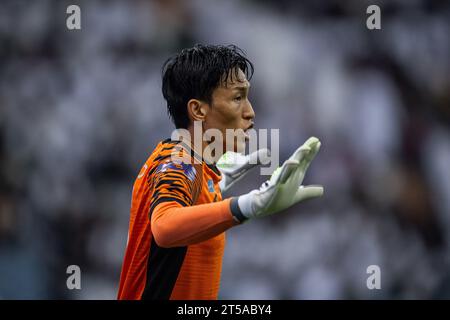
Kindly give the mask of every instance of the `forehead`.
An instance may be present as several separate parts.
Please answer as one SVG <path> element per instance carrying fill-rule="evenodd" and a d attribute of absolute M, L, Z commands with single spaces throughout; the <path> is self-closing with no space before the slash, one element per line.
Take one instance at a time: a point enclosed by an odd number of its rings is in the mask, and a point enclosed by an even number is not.
<path fill-rule="evenodd" d="M 246 88 L 250 87 L 250 84 L 246 77 L 245 73 L 239 68 L 235 69 L 233 69 L 228 73 L 228 77 L 224 76 L 219 87 L 222 88 L 231 90 L 237 88 L 248 87 Z M 227 80 L 225 83 L 225 78 L 227 78 Z"/>

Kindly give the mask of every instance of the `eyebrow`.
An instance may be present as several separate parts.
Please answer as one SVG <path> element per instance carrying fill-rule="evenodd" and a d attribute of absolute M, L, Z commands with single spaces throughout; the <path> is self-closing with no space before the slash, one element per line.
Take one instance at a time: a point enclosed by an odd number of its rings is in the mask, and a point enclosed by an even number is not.
<path fill-rule="evenodd" d="M 251 86 L 249 82 L 248 81 L 246 85 L 238 85 L 231 88 L 233 90 L 246 90 L 250 88 Z"/>

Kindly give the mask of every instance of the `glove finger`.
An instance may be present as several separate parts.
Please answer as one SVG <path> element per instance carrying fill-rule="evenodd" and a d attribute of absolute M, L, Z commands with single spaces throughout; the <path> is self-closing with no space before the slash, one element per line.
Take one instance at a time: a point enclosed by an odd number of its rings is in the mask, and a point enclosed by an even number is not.
<path fill-rule="evenodd" d="M 297 149 L 289 159 L 290 160 L 292 160 L 300 162 L 306 157 L 311 150 L 309 147 L 303 145 Z"/>
<path fill-rule="evenodd" d="M 270 150 L 265 148 L 264 149 L 260 149 L 256 151 L 245 157 L 241 167 L 240 167 L 232 174 L 240 175 L 259 165 L 264 164 L 268 164 L 270 161 Z"/>
<path fill-rule="evenodd" d="M 323 186 L 319 185 L 310 185 L 308 186 L 300 186 L 297 191 L 295 195 L 295 202 L 303 201 L 312 198 L 318 197 L 323 195 L 324 191 L 324 190 Z"/>
<path fill-rule="evenodd" d="M 308 157 L 308 156 L 311 152 L 315 152 L 315 154 L 318 150 L 316 148 L 317 144 L 320 143 L 319 139 L 315 137 L 311 137 L 296 150 L 290 158 L 290 159 L 299 161 L 300 162 L 304 159 Z"/>
<path fill-rule="evenodd" d="M 245 164 L 235 172 L 233 174 L 234 177 L 238 178 L 243 176 L 248 173 L 251 169 L 262 164 L 266 164 L 270 163 L 270 150 L 265 148 L 264 149 L 260 149 L 256 151 L 245 157 L 246 159 Z"/>
<path fill-rule="evenodd" d="M 321 142 L 319 141 L 317 141 L 315 142 L 309 146 L 311 150 L 306 156 L 305 159 L 307 159 L 309 163 L 310 162 L 312 161 L 319 151 L 321 146 Z"/>
<path fill-rule="evenodd" d="M 311 136 L 313 137 L 308 138 L 303 145 L 311 148 L 314 145 L 319 142 L 319 139 L 317 137 Z"/>
<path fill-rule="evenodd" d="M 318 141 L 311 145 L 311 151 L 303 157 L 300 162 L 300 165 L 304 172 L 305 171 L 306 171 L 310 164 L 313 160 L 317 154 L 320 149 L 321 145 L 321 143 L 322 142 Z"/>
<path fill-rule="evenodd" d="M 237 155 L 237 153 L 230 151 L 228 151 L 222 155 L 217 162 L 216 165 L 219 168 L 227 168 L 235 164 Z"/>
<path fill-rule="evenodd" d="M 294 160 L 288 160 L 290 159 L 286 160 L 281 168 L 279 175 L 275 183 L 285 184 L 288 179 L 289 179 L 299 166 L 299 162 Z"/>
<path fill-rule="evenodd" d="M 246 156 L 242 155 L 242 154 L 229 151 L 222 156 L 219 160 L 216 165 L 220 171 L 224 172 L 230 175 L 234 178 L 238 177 L 245 173 L 257 165 L 266 164 L 270 163 L 270 149 L 264 148 L 256 151 Z"/>
<path fill-rule="evenodd" d="M 226 173 L 232 175 L 236 174 L 239 171 L 248 163 L 248 161 L 247 157 L 239 153 L 229 151 L 222 155 L 222 156 L 216 164 L 217 168 L 221 171 Z"/>
<path fill-rule="evenodd" d="M 256 151 L 247 156 L 248 158 L 248 164 L 252 165 L 253 166 L 263 164 L 268 164 L 270 159 L 270 150 L 266 148 L 264 148 Z"/>

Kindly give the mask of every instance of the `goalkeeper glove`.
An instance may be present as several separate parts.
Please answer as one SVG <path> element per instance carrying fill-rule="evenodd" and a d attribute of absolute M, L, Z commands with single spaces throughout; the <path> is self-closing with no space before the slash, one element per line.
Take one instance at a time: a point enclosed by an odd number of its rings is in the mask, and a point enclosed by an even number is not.
<path fill-rule="evenodd" d="M 239 153 L 231 152 L 226 152 L 218 161 L 216 165 L 222 175 L 222 179 L 219 183 L 220 190 L 223 192 L 227 191 L 230 187 L 248 173 L 250 169 L 258 165 L 266 163 L 269 160 L 270 152 L 268 149 L 260 149 L 246 156 Z"/>
<path fill-rule="evenodd" d="M 281 167 L 275 170 L 270 179 L 262 184 L 260 188 L 254 190 L 247 194 L 232 199 L 232 211 L 237 220 L 242 222 L 250 218 L 256 218 L 270 215 L 283 210 L 301 201 L 323 195 L 323 186 L 303 186 L 301 185 L 307 169 L 319 150 L 321 143 L 317 138 L 311 136 L 302 146 L 297 149 L 289 159 L 285 161 Z"/>

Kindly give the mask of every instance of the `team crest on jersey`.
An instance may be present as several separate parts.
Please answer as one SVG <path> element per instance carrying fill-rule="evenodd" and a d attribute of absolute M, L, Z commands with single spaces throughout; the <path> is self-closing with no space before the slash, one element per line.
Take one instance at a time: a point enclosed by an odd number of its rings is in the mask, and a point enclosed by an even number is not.
<path fill-rule="evenodd" d="M 208 188 L 209 192 L 215 192 L 213 181 L 210 179 L 208 181 Z"/>
<path fill-rule="evenodd" d="M 189 164 L 181 163 L 167 162 L 161 164 L 157 167 L 156 172 L 165 172 L 168 170 L 173 170 L 182 171 L 190 181 L 194 181 L 195 179 L 196 174 L 196 170 L 193 165 Z"/>

